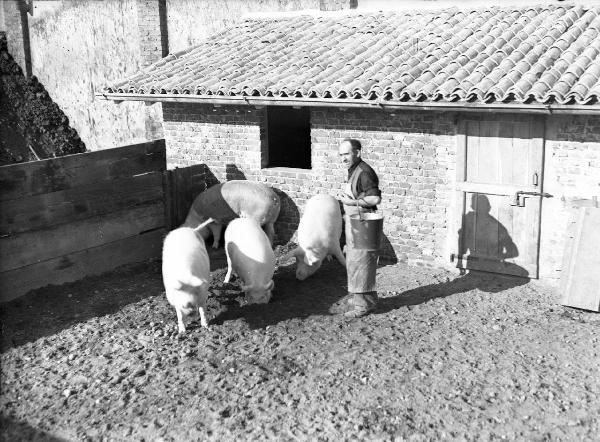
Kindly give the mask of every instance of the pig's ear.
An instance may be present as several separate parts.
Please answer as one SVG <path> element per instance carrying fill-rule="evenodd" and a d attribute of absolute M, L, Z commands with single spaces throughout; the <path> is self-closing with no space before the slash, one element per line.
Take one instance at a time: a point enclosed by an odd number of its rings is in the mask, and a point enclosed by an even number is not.
<path fill-rule="evenodd" d="M 304 254 L 304 258 L 305 263 L 311 266 L 318 262 L 320 260 L 319 259 L 316 254 L 311 251 Z"/>
<path fill-rule="evenodd" d="M 269 291 L 273 289 L 274 287 L 274 281 L 272 280 L 270 281 L 268 281 L 270 282 L 266 284 L 265 289 L 265 290 Z"/>
<path fill-rule="evenodd" d="M 202 279 L 195 276 L 191 276 L 188 282 L 189 285 L 196 288 L 200 287 L 205 284 L 207 284 L 207 281 Z"/>
<path fill-rule="evenodd" d="M 178 280 L 176 280 L 171 282 L 170 287 L 171 288 L 175 290 L 182 290 L 185 286 L 185 284 Z"/>

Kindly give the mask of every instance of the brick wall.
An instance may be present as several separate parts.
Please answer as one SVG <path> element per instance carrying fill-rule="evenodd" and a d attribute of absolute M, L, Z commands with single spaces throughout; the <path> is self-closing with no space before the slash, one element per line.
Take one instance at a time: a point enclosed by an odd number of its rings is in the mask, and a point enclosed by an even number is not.
<path fill-rule="evenodd" d="M 379 175 L 383 194 L 381 208 L 385 216 L 386 255 L 408 262 L 447 265 L 450 251 L 448 242 L 452 200 L 450 187 L 455 174 L 455 130 L 454 115 L 445 113 L 405 112 L 392 113 L 376 110 L 338 110 L 313 108 L 311 112 L 312 170 L 281 168 L 261 168 L 261 139 L 264 135 L 264 108 L 199 105 L 164 103 L 163 108 L 168 164 L 169 168 L 206 162 L 209 177 L 213 182 L 242 178 L 265 182 L 278 189 L 283 201 L 283 209 L 276 227 L 279 242 L 290 240 L 297 226 L 302 208 L 309 197 L 317 193 L 337 193 L 347 173 L 339 161 L 337 150 L 340 141 L 346 137 L 357 137 L 363 144 L 363 158 L 375 168 Z"/>
<path fill-rule="evenodd" d="M 540 277 L 553 284 L 557 284 L 561 274 L 566 237 L 565 233 L 569 224 L 577 213 L 577 200 L 589 200 L 595 197 L 600 198 L 600 120 L 593 116 L 554 116 L 547 120 L 545 152 L 544 190 L 554 196 L 543 201 L 540 252 Z"/>
<path fill-rule="evenodd" d="M 168 43 L 167 20 L 166 0 L 136 0 L 139 34 L 139 39 L 142 66 L 146 66 L 155 62 L 169 54 L 169 48 Z"/>
<path fill-rule="evenodd" d="M 279 190 L 283 200 L 283 209 L 276 227 L 280 243 L 292 239 L 305 201 L 315 193 L 337 193 L 346 174 L 337 156 L 337 148 L 341 139 L 349 136 L 363 141 L 363 156 L 378 172 L 383 192 L 381 209 L 385 216 L 386 254 L 413 264 L 428 264 L 451 268 L 449 254 L 455 252 L 454 233 L 450 231 L 455 210 L 451 188 L 455 180 L 456 115 L 451 113 L 425 112 L 390 112 L 375 110 L 346 110 L 314 108 L 311 112 L 312 169 L 261 168 L 265 110 L 252 107 L 215 107 L 208 105 L 164 104 L 165 130 L 169 168 L 206 162 L 209 181 L 214 182 L 243 178 L 265 182 Z M 549 117 L 546 123 L 544 190 L 554 196 L 543 200 L 540 251 L 540 277 L 551 284 L 556 284 L 560 275 L 566 238 L 565 231 L 575 212 L 577 200 L 600 197 L 600 125 L 596 116 L 560 117 Z"/>

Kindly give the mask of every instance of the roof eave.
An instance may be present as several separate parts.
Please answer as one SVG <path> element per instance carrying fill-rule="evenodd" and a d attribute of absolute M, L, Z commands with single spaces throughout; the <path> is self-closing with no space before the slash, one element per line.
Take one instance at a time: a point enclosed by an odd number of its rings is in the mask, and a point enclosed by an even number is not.
<path fill-rule="evenodd" d="M 280 106 L 319 107 L 362 108 L 393 110 L 405 110 L 410 109 L 442 111 L 477 112 L 528 113 L 541 114 L 569 114 L 596 115 L 600 114 L 600 104 L 582 105 L 547 104 L 499 103 L 454 102 L 405 102 L 385 100 L 310 98 L 282 97 L 232 96 L 218 96 L 170 94 L 142 94 L 120 93 L 95 93 L 97 98 L 114 101 L 118 103 L 125 101 L 143 101 L 147 104 L 153 104 L 157 102 L 167 102 L 224 105 Z"/>

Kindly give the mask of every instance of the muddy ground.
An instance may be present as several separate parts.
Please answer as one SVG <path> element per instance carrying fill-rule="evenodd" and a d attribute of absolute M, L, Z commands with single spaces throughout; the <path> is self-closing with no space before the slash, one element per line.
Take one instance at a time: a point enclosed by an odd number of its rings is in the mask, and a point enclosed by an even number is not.
<path fill-rule="evenodd" d="M 223 285 L 223 255 L 213 254 L 214 282 L 208 310 L 213 318 L 209 331 L 194 323 L 186 335 L 178 336 L 174 310 L 167 304 L 162 287 L 159 262 L 152 262 L 58 287 L 47 287 L 2 307 L 2 367 L 0 408 L 3 440 L 236 441 L 244 440 L 313 441 L 373 440 L 420 441 L 449 440 L 557 440 L 572 441 L 599 440 L 600 428 L 600 315 L 559 306 L 557 294 L 535 282 L 486 274 L 456 275 L 445 271 L 386 264 L 377 270 L 381 301 L 376 313 L 361 319 L 348 320 L 338 313 L 345 311 L 345 273 L 336 261 L 328 263 L 315 275 L 302 283 L 295 280 L 291 264 L 278 267 L 274 300 L 268 305 L 240 307 L 236 284 Z"/>

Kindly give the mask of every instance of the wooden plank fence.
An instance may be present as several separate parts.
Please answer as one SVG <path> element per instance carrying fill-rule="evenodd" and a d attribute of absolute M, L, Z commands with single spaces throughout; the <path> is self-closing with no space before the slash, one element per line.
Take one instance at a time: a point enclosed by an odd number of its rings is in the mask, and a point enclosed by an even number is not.
<path fill-rule="evenodd" d="M 207 166 L 202 164 L 181 168 L 165 171 L 165 205 L 167 217 L 167 224 L 170 229 L 180 225 L 184 222 L 190 207 L 195 197 L 201 192 L 206 189 L 206 176 Z"/>
<path fill-rule="evenodd" d="M 129 263 L 139 262 L 160 256 L 162 240 L 167 229 L 171 228 L 168 219 L 173 211 L 165 202 L 174 198 L 165 198 L 165 181 L 179 182 L 174 173 L 166 172 L 165 140 L 150 142 L 106 150 L 0 167 L 0 302 L 8 301 L 42 286 L 73 281 L 88 275 L 101 273 Z"/>
<path fill-rule="evenodd" d="M 206 188 L 205 179 L 206 166 L 202 164 L 180 169 L 166 170 L 166 156 L 164 139 L 150 142 L 104 150 L 0 167 L 0 302 L 8 301 L 40 287 L 74 281 L 88 275 L 99 274 L 123 265 L 160 257 L 163 238 L 167 231 L 183 223 L 192 202 L 196 195 Z"/>

